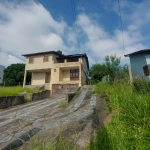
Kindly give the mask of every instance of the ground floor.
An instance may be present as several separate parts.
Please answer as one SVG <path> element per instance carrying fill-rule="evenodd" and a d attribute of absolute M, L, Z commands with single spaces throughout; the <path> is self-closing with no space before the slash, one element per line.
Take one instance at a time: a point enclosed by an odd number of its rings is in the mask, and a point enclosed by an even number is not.
<path fill-rule="evenodd" d="M 37 70 L 27 70 L 25 71 L 24 80 L 23 86 L 30 85 L 30 87 L 43 87 L 46 89 L 51 91 L 51 96 L 57 95 L 56 94 L 56 93 L 61 95 L 69 92 L 74 92 L 80 87 L 83 85 L 87 84 L 87 75 L 84 71 L 80 66 L 75 66 L 77 67 L 71 67 L 57 68 L 53 68 Z M 26 76 L 27 72 L 31 72 L 32 74 L 31 81 L 30 83 L 26 83 Z"/>

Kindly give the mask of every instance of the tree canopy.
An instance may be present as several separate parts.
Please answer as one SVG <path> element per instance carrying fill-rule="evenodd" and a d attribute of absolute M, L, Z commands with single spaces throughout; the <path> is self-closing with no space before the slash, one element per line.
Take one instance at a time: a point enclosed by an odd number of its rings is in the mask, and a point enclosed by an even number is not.
<path fill-rule="evenodd" d="M 5 69 L 4 70 L 4 75 L 3 82 L 5 82 L 5 85 L 18 85 L 20 81 L 20 85 L 21 84 L 23 83 L 24 75 L 25 68 L 25 64 L 21 64 L 17 63 L 19 64 L 12 64 Z M 26 82 L 30 82 L 31 80 L 31 73 L 27 73 L 27 75 Z"/>
<path fill-rule="evenodd" d="M 102 64 L 96 64 L 92 65 L 92 66 L 89 72 L 89 76 L 92 78 L 90 79 L 92 83 L 96 83 L 100 81 L 101 81 L 104 76 L 109 75 L 109 81 L 112 82 L 113 82 L 115 78 L 122 78 L 126 76 L 127 76 L 128 72 L 127 67 L 126 65 L 122 67 L 120 66 L 121 58 L 122 57 L 117 57 L 116 54 L 112 54 L 109 56 L 110 55 L 106 55 L 104 58 L 104 63 Z"/>
<path fill-rule="evenodd" d="M 61 50 L 59 50 L 57 51 L 56 52 L 62 55 L 62 51 Z"/>
<path fill-rule="evenodd" d="M 115 53 L 114 56 L 112 53 L 110 56 L 108 55 L 105 56 L 104 61 L 105 59 L 105 64 L 107 69 L 107 73 L 110 77 L 110 81 L 113 81 L 115 77 L 116 72 L 118 71 L 121 59 L 121 57 L 117 57 Z"/>
<path fill-rule="evenodd" d="M 101 81 L 104 76 L 107 75 L 107 69 L 105 65 L 103 64 L 96 64 L 92 65 L 92 66 L 89 72 L 89 75 L 91 78 L 92 83 L 97 83 L 95 82 Z"/>

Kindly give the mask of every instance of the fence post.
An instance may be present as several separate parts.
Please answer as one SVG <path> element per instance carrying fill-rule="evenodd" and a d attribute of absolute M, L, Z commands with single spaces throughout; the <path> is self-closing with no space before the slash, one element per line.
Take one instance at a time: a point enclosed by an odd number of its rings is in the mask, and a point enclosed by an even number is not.
<path fill-rule="evenodd" d="M 130 83 L 131 85 L 133 80 L 131 68 L 129 65 L 128 68 L 129 75 L 130 81 Z"/>

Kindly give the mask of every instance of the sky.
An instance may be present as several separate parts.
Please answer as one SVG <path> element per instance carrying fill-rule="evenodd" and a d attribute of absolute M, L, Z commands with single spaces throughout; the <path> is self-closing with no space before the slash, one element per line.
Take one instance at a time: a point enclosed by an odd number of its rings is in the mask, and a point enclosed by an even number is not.
<path fill-rule="evenodd" d="M 119 11 L 118 0 L 0 0 L 0 65 L 8 66 L 15 63 L 25 63 L 25 58 L 21 55 L 24 54 L 46 51 L 54 51 L 61 50 L 65 54 L 71 54 L 86 53 L 88 57 L 90 65 L 91 66 L 96 63 L 103 63 L 106 55 L 116 54 L 119 58 L 121 55 L 121 65 L 129 64 L 129 58 L 124 57 L 125 54 L 144 49 L 150 48 L 150 0 L 119 0 L 121 17 Z M 122 28 L 121 25 L 121 21 L 122 19 Z"/>

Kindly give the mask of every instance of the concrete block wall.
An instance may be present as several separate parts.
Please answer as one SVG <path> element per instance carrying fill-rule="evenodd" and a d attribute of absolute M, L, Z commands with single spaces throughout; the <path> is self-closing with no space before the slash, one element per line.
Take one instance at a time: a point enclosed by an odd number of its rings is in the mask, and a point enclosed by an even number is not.
<path fill-rule="evenodd" d="M 50 96 L 50 90 L 48 90 L 41 92 L 32 94 L 28 94 L 20 96 L 10 96 L 0 97 L 0 109 L 8 108 L 9 107 L 22 104 L 26 102 L 25 98 L 26 99 L 27 98 L 31 101 L 41 100 L 42 99 L 49 98 Z"/>

